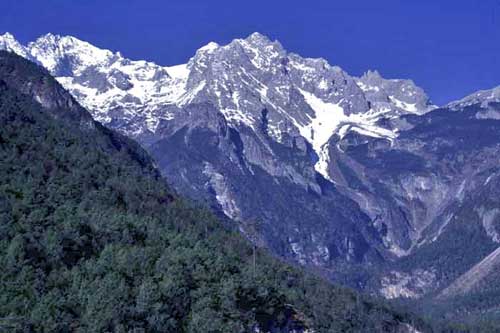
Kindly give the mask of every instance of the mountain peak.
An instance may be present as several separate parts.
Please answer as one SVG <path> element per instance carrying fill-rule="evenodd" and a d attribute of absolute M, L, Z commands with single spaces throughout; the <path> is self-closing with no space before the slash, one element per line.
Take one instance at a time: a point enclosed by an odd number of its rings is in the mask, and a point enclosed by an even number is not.
<path fill-rule="evenodd" d="M 48 33 L 41 36 L 34 41 L 28 44 L 28 48 L 33 49 L 31 48 L 49 47 L 55 49 L 59 49 L 62 51 L 66 51 L 77 48 L 81 50 L 83 49 L 90 50 L 93 52 L 100 52 L 103 54 L 112 54 L 110 50 L 101 49 L 93 45 L 88 42 L 81 40 L 75 37 L 66 35 L 64 36 L 56 34 Z"/>
<path fill-rule="evenodd" d="M 376 70 L 369 70 L 365 72 L 362 77 L 368 79 L 383 79 L 380 73 Z"/>
<path fill-rule="evenodd" d="M 244 39 L 250 42 L 259 42 L 267 44 L 268 44 L 273 42 L 266 36 L 258 32 L 254 32 L 251 34 L 246 38 Z"/>
<path fill-rule="evenodd" d="M 6 50 L 15 53 L 31 60 L 31 59 L 25 47 L 19 43 L 11 33 L 7 32 L 2 35 L 0 35 L 0 49 Z"/>
<path fill-rule="evenodd" d="M 49 33 L 40 37 L 33 42 L 28 44 L 29 53 L 41 63 L 45 67 L 56 76 L 69 76 L 75 71 L 79 71 L 83 68 L 105 62 L 113 57 L 113 53 L 108 50 L 98 48 L 89 43 L 71 36 L 62 36 Z"/>
<path fill-rule="evenodd" d="M 0 40 L 15 40 L 15 38 L 11 33 L 7 32 L 6 32 L 2 35 L 0 35 Z"/>
<path fill-rule="evenodd" d="M 210 42 L 198 49 L 197 52 L 206 53 L 212 53 L 217 50 L 223 47 L 227 50 L 229 47 L 230 49 L 236 46 L 242 46 L 246 49 L 257 49 L 262 50 L 267 47 L 269 47 L 269 49 L 274 48 L 281 50 L 284 49 L 278 41 L 272 41 L 266 36 L 258 32 L 254 32 L 245 38 L 241 38 L 233 39 L 229 44 L 225 45 L 221 45 L 213 41 Z"/>
<path fill-rule="evenodd" d="M 263 34 L 256 32 L 243 39 L 236 39 L 224 46 L 211 42 L 200 48 L 186 65 L 163 67 L 144 61 L 132 61 L 73 37 L 47 34 L 30 43 L 27 49 L 30 56 L 38 61 L 63 83 L 83 105 L 93 112 L 95 118 L 106 123 L 130 124 L 124 131 L 135 136 L 155 134 L 161 120 L 170 120 L 183 115 L 176 110 L 194 104 L 207 102 L 215 106 L 231 126 L 237 127 L 243 125 L 257 129 L 260 123 L 263 109 L 267 110 L 267 126 L 270 137 L 279 141 L 290 131 L 312 142 L 317 154 L 321 154 L 321 147 L 341 126 L 340 122 L 354 124 L 358 127 L 370 128 L 373 135 L 378 136 L 383 131 L 385 137 L 392 138 L 394 133 L 387 133 L 376 126 L 376 115 L 408 113 L 419 113 L 426 110 L 427 97 L 424 92 L 404 81 L 384 80 L 377 71 L 368 71 L 363 78 L 357 79 L 321 58 L 316 59 L 306 58 L 286 51 L 278 41 L 273 41 Z M 117 105 L 123 110 L 124 114 L 117 112 Z M 140 122 L 138 116 L 145 120 Z"/>
<path fill-rule="evenodd" d="M 83 42 L 71 36 L 62 36 L 58 34 L 48 33 L 38 37 L 35 41 L 31 42 L 28 44 L 28 48 L 43 46 L 46 47 L 50 47 L 54 48 L 59 46 L 58 45 L 64 42 L 66 43 L 70 43 Z"/>
<path fill-rule="evenodd" d="M 212 41 L 213 42 L 210 42 L 204 46 L 198 49 L 198 51 L 205 52 L 211 52 L 219 48 L 221 46 L 217 43 Z"/>
<path fill-rule="evenodd" d="M 56 41 L 62 38 L 61 37 L 61 36 L 57 34 L 55 34 L 48 32 L 50 33 L 47 33 L 38 37 L 35 42 L 38 41 L 46 40 L 49 41 Z"/>
<path fill-rule="evenodd" d="M 258 32 L 254 32 L 244 39 L 237 39 L 237 41 L 243 42 L 258 48 L 267 48 L 265 47 L 273 48 L 280 51 L 284 51 L 283 47 L 280 42 L 276 40 L 272 41 L 269 37 Z"/>

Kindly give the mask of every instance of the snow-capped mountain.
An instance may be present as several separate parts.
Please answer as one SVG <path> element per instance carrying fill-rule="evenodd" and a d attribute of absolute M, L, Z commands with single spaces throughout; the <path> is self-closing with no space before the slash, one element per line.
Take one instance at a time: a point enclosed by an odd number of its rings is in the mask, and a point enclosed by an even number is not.
<path fill-rule="evenodd" d="M 411 113 L 422 114 L 432 109 L 428 98 L 423 91 L 408 80 L 385 80 L 376 72 L 368 72 L 360 78 L 351 77 L 340 68 L 329 64 L 323 59 L 307 59 L 285 51 L 281 45 L 255 32 L 246 39 L 238 39 L 223 47 L 213 42 L 199 49 L 187 64 L 169 67 L 163 67 L 150 62 L 128 60 L 118 53 L 100 49 L 73 37 L 48 34 L 39 38 L 25 47 L 21 45 L 8 33 L 0 37 L 0 46 L 24 56 L 35 60 L 49 70 L 94 116 L 98 121 L 119 129 L 130 136 L 142 139 L 156 136 L 160 123 L 175 118 L 186 105 L 208 102 L 216 106 L 229 124 L 236 127 L 243 125 L 254 129 L 260 125 L 262 110 L 267 109 L 267 128 L 269 135 L 279 143 L 285 133 L 297 133 L 306 138 L 320 158 L 315 169 L 328 179 L 325 145 L 330 137 L 335 133 L 353 130 L 370 136 L 392 138 L 397 135 L 397 129 L 389 130 L 376 124 L 381 117 L 391 117 Z"/>
<path fill-rule="evenodd" d="M 484 193 L 494 193 L 498 183 L 500 111 L 498 88 L 477 93 L 441 108 L 432 105 L 424 91 L 409 80 L 387 80 L 374 70 L 356 78 L 322 59 L 304 58 L 286 51 L 280 43 L 255 32 L 245 39 L 236 39 L 226 45 L 210 43 L 196 51 L 186 64 L 167 67 L 148 62 L 127 59 L 119 53 L 101 49 L 72 37 L 45 35 L 23 47 L 9 33 L 0 37 L 0 47 L 19 54 L 44 66 L 99 121 L 139 141 L 155 159 L 161 171 L 178 191 L 210 205 L 231 219 L 244 234 L 283 257 L 317 269 L 328 276 L 361 288 L 376 288 L 388 297 L 418 297 L 452 282 L 495 249 L 500 235 L 495 202 L 484 204 Z M 462 254 L 460 247 L 467 248 L 472 240 L 481 243 L 479 249 Z M 454 265 L 453 273 L 445 272 L 443 264 Z M 470 258 L 466 264 L 458 256 Z M 468 228 L 476 226 L 472 234 Z"/>
<path fill-rule="evenodd" d="M 15 39 L 13 35 L 9 33 L 5 33 L 4 35 L 0 36 L 0 50 L 5 50 L 13 52 L 23 57 L 28 59 L 33 60 L 31 56 L 25 46 L 22 45 Z"/>

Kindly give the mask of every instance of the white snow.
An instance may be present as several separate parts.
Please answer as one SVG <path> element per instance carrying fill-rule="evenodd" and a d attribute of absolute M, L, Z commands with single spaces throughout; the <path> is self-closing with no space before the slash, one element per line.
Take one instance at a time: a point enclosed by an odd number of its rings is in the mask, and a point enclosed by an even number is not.
<path fill-rule="evenodd" d="M 273 59 L 279 58 L 279 54 L 273 45 L 267 45 L 263 47 L 254 43 L 256 42 L 250 42 L 244 39 L 237 39 L 232 43 L 237 43 L 242 46 L 249 59 L 255 68 L 259 70 L 268 69 L 273 72 L 277 69 L 273 67 Z"/>
<path fill-rule="evenodd" d="M 35 58 L 46 68 L 50 71 L 54 71 L 62 58 L 70 56 L 78 60 L 73 62 L 76 67 L 72 69 L 77 75 L 84 69 L 90 66 L 101 64 L 108 60 L 114 55 L 111 51 L 97 48 L 89 43 L 70 36 L 64 36 L 64 37 L 48 34 L 39 38 L 34 42 L 28 44 L 28 52 Z"/>
<path fill-rule="evenodd" d="M 187 79 L 189 75 L 190 72 L 188 68 L 187 64 L 180 64 L 182 65 L 178 65 L 167 67 L 165 67 L 165 68 L 167 72 L 172 78 L 181 79 Z"/>
<path fill-rule="evenodd" d="M 319 150 L 322 145 L 326 143 L 340 123 L 345 118 L 343 110 L 339 105 L 325 102 L 311 93 L 301 89 L 298 89 L 304 97 L 306 101 L 315 113 L 309 124 L 299 129 L 302 135 L 311 142 L 315 150 Z"/>
<path fill-rule="evenodd" d="M 247 110 L 265 106 L 278 113 L 280 117 L 273 117 L 268 124 L 269 134 L 279 141 L 283 131 L 288 131 L 290 125 L 295 126 L 303 137 L 310 142 L 319 159 L 314 168 L 326 178 L 332 181 L 328 175 L 329 157 L 328 141 L 336 132 L 342 137 L 351 131 L 367 136 L 392 140 L 397 136 L 397 132 L 379 127 L 376 122 L 384 113 L 392 111 L 390 107 L 377 107 L 363 114 L 345 115 L 340 102 L 332 103 L 317 96 L 304 87 L 299 90 L 314 113 L 299 121 L 288 108 L 291 94 L 297 86 L 291 82 L 285 81 L 274 85 L 271 92 L 267 82 L 261 82 L 255 71 L 266 71 L 272 75 L 278 66 L 274 66 L 282 51 L 276 44 L 260 45 L 262 39 L 257 35 L 247 40 L 237 40 L 224 47 L 212 42 L 197 50 L 197 58 L 192 58 L 188 64 L 164 67 L 145 61 L 135 61 L 123 58 L 121 54 L 97 48 L 88 43 L 72 37 L 61 37 L 48 34 L 31 43 L 28 49 L 48 70 L 53 70 L 66 57 L 72 57 L 73 72 L 77 75 L 93 65 L 110 85 L 103 88 L 95 84 L 84 84 L 77 82 L 71 77 L 57 77 L 61 84 L 76 96 L 80 103 L 90 110 L 97 120 L 107 123 L 111 121 L 109 111 L 116 108 L 122 108 L 124 120 L 143 119 L 143 123 L 136 126 L 139 134 L 141 125 L 151 131 L 155 131 L 160 119 L 173 119 L 175 108 L 162 108 L 167 105 L 182 107 L 193 102 L 201 92 L 211 94 L 223 114 L 229 123 L 242 123 L 252 127 L 256 122 L 252 113 Z M 327 68 L 340 71 L 338 67 L 331 67 L 322 59 L 302 59 L 298 56 L 289 54 L 289 68 L 300 72 L 305 81 L 315 84 L 317 91 L 327 91 L 330 85 L 326 76 L 316 77 L 317 68 Z M 208 67 L 208 55 L 221 48 L 225 50 L 235 43 L 239 43 L 255 67 L 247 70 L 242 65 L 235 68 L 229 60 L 214 63 L 214 67 Z M 192 73 L 216 68 L 215 77 L 188 85 L 188 79 Z M 416 110 L 416 106 L 393 98 L 393 102 L 408 111 Z M 119 88 L 119 79 L 128 81 L 130 87 Z M 10 35 L 3 35 L 0 39 L 9 40 L 9 45 L 16 41 Z M 376 90 L 379 88 L 364 85 L 357 81 L 362 89 Z M 169 75 L 157 75 L 164 72 Z"/>
<path fill-rule="evenodd" d="M 265 65 L 263 57 L 262 57 L 259 49 L 253 46 L 245 40 L 243 39 L 237 39 L 236 42 L 238 42 L 245 50 L 248 55 L 249 53 L 249 58 L 253 65 L 258 69 L 262 69 Z"/>
<path fill-rule="evenodd" d="M 372 126 L 365 124 L 364 123 L 363 127 L 352 127 L 351 130 L 363 135 L 378 138 L 389 138 L 393 139 L 395 136 L 394 132 L 388 130 L 383 128 Z"/>
<path fill-rule="evenodd" d="M 330 159 L 329 154 L 329 145 L 330 144 L 326 143 L 320 149 L 318 153 L 318 160 L 316 164 L 315 165 L 315 170 L 322 175 L 327 179 L 334 183 L 336 182 L 329 176 L 329 175 L 328 171 Z"/>
<path fill-rule="evenodd" d="M 315 113 L 309 124 L 299 127 L 300 134 L 309 141 L 313 147 L 319 158 L 319 159 L 314 168 L 327 179 L 331 180 L 327 171 L 329 160 L 327 146 L 323 151 L 323 145 L 325 145 L 333 134 L 335 130 L 343 119 L 345 118 L 343 110 L 338 104 L 327 103 L 310 93 L 301 89 L 299 89 L 306 101 Z"/>
<path fill-rule="evenodd" d="M 76 76 L 83 70 L 94 65 L 105 76 L 112 87 L 106 89 L 100 89 L 78 83 L 71 77 L 55 77 L 63 86 L 77 96 L 80 103 L 92 112 L 95 119 L 106 124 L 112 120 L 108 113 L 111 108 L 124 107 L 124 117 L 131 119 L 138 115 L 144 117 L 144 124 L 147 129 L 154 132 L 161 119 L 172 119 L 173 115 L 168 110 L 161 113 L 154 112 L 157 105 L 176 104 L 192 100 L 202 87 L 196 87 L 190 92 L 186 92 L 186 83 L 190 73 L 187 64 L 167 67 L 162 67 L 147 61 L 134 61 L 123 58 L 119 53 L 114 54 L 107 50 L 101 50 L 87 43 L 71 37 L 63 37 L 47 35 L 30 44 L 29 50 L 35 58 L 50 70 L 54 71 L 62 56 L 70 56 L 75 57 L 73 72 Z M 116 81 L 113 75 L 116 71 L 124 74 L 131 86 L 129 90 L 123 90 L 115 86 Z M 156 79 L 154 77 L 163 71 L 169 75 Z M 140 125 L 134 132 L 140 133 Z"/>
<path fill-rule="evenodd" d="M 326 79 L 322 78 L 319 84 L 318 83 L 318 88 L 322 90 L 324 90 L 328 89 L 328 83 Z"/>
<path fill-rule="evenodd" d="M 339 127 L 341 128 L 337 131 L 337 132 L 340 138 L 342 138 L 348 133 L 352 126 L 349 124 Z"/>
<path fill-rule="evenodd" d="M 304 125 L 298 125 L 299 133 L 310 142 L 319 158 L 314 168 L 327 179 L 332 180 L 329 176 L 327 171 L 329 162 L 328 147 L 325 145 L 334 133 L 338 133 L 342 138 L 350 129 L 364 135 L 379 138 L 386 138 L 392 141 L 397 135 L 395 132 L 376 126 L 377 114 L 372 113 L 345 115 L 343 109 L 340 105 L 326 102 L 309 92 L 299 89 L 305 100 L 315 113 L 308 124 Z"/>
<path fill-rule="evenodd" d="M 203 52 L 208 52 L 208 53 L 212 52 L 217 49 L 219 48 L 219 44 L 218 44 L 214 42 L 209 42 L 208 44 L 204 46 L 197 50 Z"/>
<path fill-rule="evenodd" d="M 3 35 L 0 36 L 0 50 L 6 50 L 12 52 L 13 52 L 23 57 L 28 58 L 29 58 L 28 52 L 27 52 L 26 48 L 22 45 L 15 39 L 13 35 L 7 32 Z"/>
<path fill-rule="evenodd" d="M 190 91 L 186 91 L 186 85 L 190 72 L 187 64 L 164 67 L 143 60 L 135 61 L 123 58 L 121 54 L 98 48 L 88 43 L 69 36 L 64 37 L 48 34 L 29 44 L 28 52 L 50 71 L 54 71 L 63 57 L 72 57 L 73 74 L 77 76 L 85 69 L 94 66 L 104 75 L 109 75 L 108 82 L 112 85 L 116 83 L 112 76 L 112 71 L 117 71 L 126 75 L 132 87 L 125 91 L 115 86 L 105 90 L 89 87 L 83 84 L 76 83 L 72 77 L 55 77 L 63 86 L 78 96 L 79 102 L 91 111 L 96 120 L 106 123 L 112 120 L 107 113 L 108 109 L 120 106 L 126 108 L 125 115 L 131 119 L 135 116 L 134 112 L 139 111 L 144 118 L 146 128 L 154 132 L 160 119 L 170 119 L 174 116 L 166 111 L 160 114 L 155 113 L 155 106 L 172 104 L 183 105 L 192 101 L 204 86 L 204 81 Z M 204 52 L 213 50 L 218 46 L 214 43 L 210 43 L 200 50 Z M 155 79 L 155 74 L 164 71 L 169 75 L 159 79 Z"/>
<path fill-rule="evenodd" d="M 397 98 L 393 96 L 389 96 L 390 100 L 398 107 L 409 112 L 414 113 L 418 112 L 418 108 L 417 108 L 415 103 L 407 103 L 398 99 Z"/>
<path fill-rule="evenodd" d="M 203 80 L 194 88 L 183 95 L 180 98 L 177 102 L 177 105 L 182 106 L 191 103 L 195 98 L 200 91 L 202 91 L 206 84 L 206 81 Z"/>
<path fill-rule="evenodd" d="M 372 91 L 379 92 L 380 90 L 380 88 L 378 86 L 374 86 L 368 85 L 359 80 L 356 81 L 357 84 L 360 88 L 362 90 L 365 92 L 374 92 Z"/>
<path fill-rule="evenodd" d="M 233 123 L 241 123 L 246 125 L 252 127 L 254 120 L 250 116 L 250 115 L 242 111 L 240 107 L 240 97 L 238 91 L 234 91 L 231 97 L 233 102 L 234 108 L 222 108 L 220 109 L 223 114 L 228 122 Z M 220 93 L 221 92 L 217 91 L 219 98 L 219 104 L 220 102 Z"/>
<path fill-rule="evenodd" d="M 290 61 L 289 65 L 292 67 L 293 67 L 298 70 L 308 72 L 308 71 L 312 71 L 315 69 L 312 67 L 310 67 L 304 64 L 300 63 L 296 61 Z"/>

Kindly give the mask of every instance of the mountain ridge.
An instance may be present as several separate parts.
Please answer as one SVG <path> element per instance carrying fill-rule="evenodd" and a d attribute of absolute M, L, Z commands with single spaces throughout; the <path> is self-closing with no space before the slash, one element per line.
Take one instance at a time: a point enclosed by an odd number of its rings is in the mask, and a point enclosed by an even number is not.
<path fill-rule="evenodd" d="M 93 332 L 114 331 L 189 332 L 273 332 L 294 333 L 344 331 L 405 332 L 432 331 L 428 325 L 412 315 L 401 313 L 347 289 L 335 287 L 320 278 L 302 272 L 269 256 L 264 250 L 254 248 L 237 233 L 226 228 L 211 213 L 184 200 L 169 188 L 146 153 L 137 143 L 95 122 L 95 127 L 82 126 L 82 120 L 89 120 L 90 114 L 76 103 L 68 104 L 73 98 L 45 69 L 14 54 L 0 51 L 0 157 L 0 173 L 2 181 L 0 185 L 0 262 L 3 268 L 0 273 L 0 330 L 12 332 L 45 331 L 55 332 L 80 331 Z"/>
<path fill-rule="evenodd" d="M 139 141 L 154 158 L 161 171 L 179 192 L 206 203 L 233 220 L 243 234 L 254 234 L 257 242 L 269 248 L 278 256 L 306 266 L 332 279 L 391 298 L 402 297 L 422 298 L 437 292 L 470 269 L 497 246 L 499 233 L 494 202 L 485 207 L 479 199 L 494 191 L 498 146 L 496 136 L 500 107 L 493 89 L 438 108 L 432 104 L 423 91 L 410 80 L 385 80 L 375 71 L 368 71 L 361 77 L 354 77 L 321 59 L 302 58 L 260 34 L 253 34 L 245 39 L 237 39 L 226 45 L 210 43 L 198 50 L 187 64 L 164 68 L 145 61 L 131 61 L 116 53 L 98 50 L 79 52 L 67 48 L 75 44 L 73 39 L 56 48 L 31 46 L 63 86 L 103 124 Z M 470 254 L 459 248 L 468 244 L 463 234 L 480 243 Z M 104 54 L 88 64 L 78 54 Z M 19 51 L 19 47 L 8 35 L 10 45 Z M 57 38 L 50 35 L 47 40 L 54 42 Z"/>

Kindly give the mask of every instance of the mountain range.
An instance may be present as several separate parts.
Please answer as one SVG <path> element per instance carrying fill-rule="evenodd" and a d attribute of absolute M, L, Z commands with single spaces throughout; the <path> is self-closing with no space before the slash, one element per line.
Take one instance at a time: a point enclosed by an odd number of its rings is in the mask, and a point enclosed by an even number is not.
<path fill-rule="evenodd" d="M 26 45 L 20 44 L 10 33 L 0 37 L 0 48 L 14 52 L 45 67 L 97 121 L 139 142 L 150 154 L 161 172 L 176 191 L 210 206 L 256 244 L 268 248 L 277 256 L 304 266 L 335 281 L 390 298 L 454 300 L 473 295 L 496 295 L 500 289 L 493 281 L 500 240 L 500 206 L 498 202 L 500 147 L 500 87 L 476 93 L 444 106 L 435 106 L 424 91 L 410 80 L 384 79 L 377 71 L 369 71 L 360 77 L 352 76 L 323 59 L 309 59 L 286 51 L 280 43 L 255 32 L 244 39 L 236 39 L 224 46 L 211 42 L 198 50 L 186 64 L 166 67 L 151 62 L 131 60 L 119 53 L 99 48 L 73 37 L 48 34 Z M 471 308 L 484 312 L 493 311 L 500 303 L 491 301 L 479 305 L 470 297 L 461 303 L 458 313 L 470 313 Z"/>
<path fill-rule="evenodd" d="M 5 332 L 243 332 L 287 333 L 338 332 L 397 332 L 404 333 L 431 332 L 431 327 L 416 317 L 353 291 L 335 286 L 323 279 L 286 264 L 269 255 L 268 251 L 256 248 L 236 231 L 226 226 L 211 213 L 174 193 L 161 176 L 147 153 L 135 142 L 93 120 L 91 116 L 45 69 L 12 53 L 0 51 L 0 221 L 0 331 Z"/>

